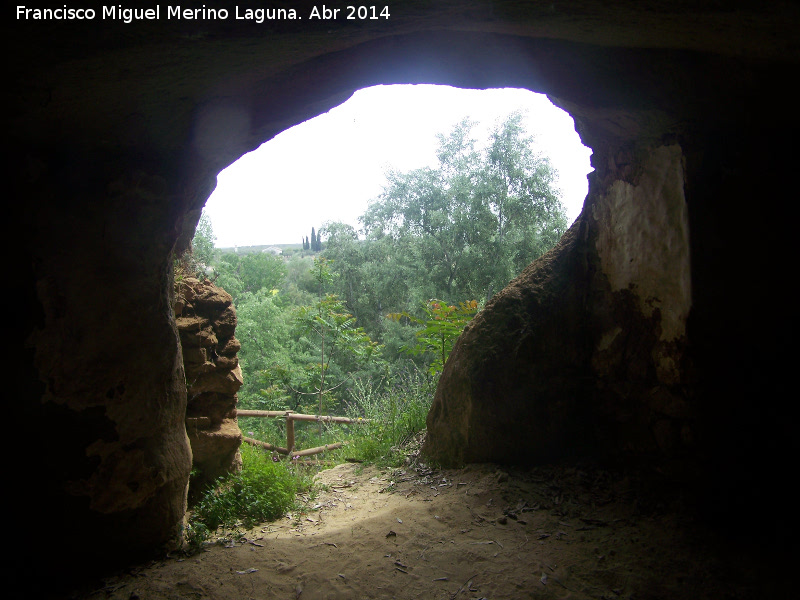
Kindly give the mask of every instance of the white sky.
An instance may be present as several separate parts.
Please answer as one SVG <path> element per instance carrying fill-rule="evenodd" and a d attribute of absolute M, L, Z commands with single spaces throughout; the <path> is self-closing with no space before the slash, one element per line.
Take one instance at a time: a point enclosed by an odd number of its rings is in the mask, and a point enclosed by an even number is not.
<path fill-rule="evenodd" d="M 466 115 L 480 124 L 472 131 L 480 140 L 498 121 L 517 109 L 527 110 L 526 128 L 536 139 L 537 151 L 548 156 L 559 174 L 558 182 L 570 224 L 579 215 L 587 192 L 591 150 L 582 145 L 570 116 L 550 103 L 546 96 L 519 89 L 468 90 L 434 85 L 396 85 L 375 87 L 357 91 L 350 100 L 326 113 L 287 130 L 240 159 L 219 174 L 217 188 L 208 200 L 205 211 L 211 222 L 218 247 L 297 243 L 310 234 L 312 226 L 318 231 L 326 221 L 341 220 L 358 228 L 357 218 L 364 212 L 370 200 L 379 196 L 386 181 L 384 174 L 389 166 L 401 171 L 436 165 L 437 133 L 446 133 Z"/>

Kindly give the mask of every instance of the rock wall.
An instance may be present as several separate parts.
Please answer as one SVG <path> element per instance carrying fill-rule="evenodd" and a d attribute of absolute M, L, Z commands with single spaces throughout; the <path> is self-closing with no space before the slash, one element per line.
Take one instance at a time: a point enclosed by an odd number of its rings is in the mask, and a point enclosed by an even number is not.
<path fill-rule="evenodd" d="M 687 376 L 684 357 L 687 340 L 686 323 L 692 304 L 688 213 L 684 191 L 683 154 L 679 145 L 672 144 L 639 151 L 637 162 L 604 183 L 601 193 L 592 193 L 583 213 L 555 248 L 538 260 L 493 299 L 457 343 L 442 377 L 428 419 L 429 438 L 425 450 L 429 456 L 448 465 L 485 461 L 529 463 L 586 455 L 671 456 L 685 453 L 692 442 L 691 414 L 683 388 Z"/>
<path fill-rule="evenodd" d="M 655 148 L 643 158 L 632 181 L 618 179 L 594 199 L 588 219 L 594 234 L 592 251 L 597 254 L 599 286 L 607 294 L 605 301 L 596 303 L 590 310 L 595 331 L 591 365 L 604 432 L 599 434 L 606 451 L 616 447 L 636 456 L 684 454 L 693 442 L 692 412 L 685 393 L 688 374 L 685 358 L 687 342 L 687 320 L 692 304 L 688 209 L 684 192 L 683 152 L 678 144 Z"/>
<path fill-rule="evenodd" d="M 196 473 L 191 483 L 198 489 L 224 475 L 241 469 L 241 457 L 238 450 L 243 438 L 236 417 L 237 392 L 243 383 L 242 374 L 237 355 L 241 345 L 235 337 L 236 315 L 231 296 L 208 280 L 200 281 L 196 278 L 188 277 L 176 283 L 174 306 L 177 328 L 180 336 L 188 396 L 186 416 L 186 426 L 192 452 L 192 465 Z"/>
<path fill-rule="evenodd" d="M 535 262 L 489 303 L 458 341 L 443 372 L 428 419 L 428 438 L 424 451 L 432 458 L 451 465 L 488 461 L 529 464 L 579 457 L 653 470 L 693 491 L 701 513 L 721 527 L 754 503 L 767 502 L 781 511 L 790 509 L 786 494 L 768 497 L 763 481 L 787 491 L 781 473 L 794 442 L 785 417 L 786 375 L 791 369 L 785 325 L 790 299 L 785 293 L 771 293 L 785 244 L 769 233 L 769 224 L 754 211 L 753 198 L 771 198 L 779 204 L 791 187 L 789 159 L 784 155 L 791 134 L 774 132 L 770 119 L 740 127 L 736 136 L 695 129 L 677 137 L 664 133 L 665 143 L 626 148 L 593 160 L 595 167 L 583 213 L 554 249 Z M 778 545 L 791 543 L 789 532 L 747 534 Z M 747 226 L 731 213 L 734 207 L 755 217 Z M 744 236 L 755 235 L 764 245 L 742 247 Z"/>
<path fill-rule="evenodd" d="M 590 349 L 585 331 L 586 269 L 581 243 L 586 236 L 586 221 L 577 221 L 553 250 L 534 263 L 492 299 L 467 327 L 457 342 L 444 368 L 432 407 L 427 417 L 428 433 L 424 449 L 428 456 L 446 465 L 491 461 L 524 463 L 533 460 L 546 461 L 570 453 L 581 454 L 587 451 L 585 430 L 589 416 L 585 410 L 587 399 L 582 391 L 588 372 L 587 365 Z"/>

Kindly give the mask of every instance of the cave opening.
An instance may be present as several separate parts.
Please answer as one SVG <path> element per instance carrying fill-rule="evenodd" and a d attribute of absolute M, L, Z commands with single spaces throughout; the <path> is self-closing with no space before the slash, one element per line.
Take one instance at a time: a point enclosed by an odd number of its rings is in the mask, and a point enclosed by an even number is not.
<path fill-rule="evenodd" d="M 204 266 L 215 285 L 231 294 L 238 321 L 239 352 L 224 364 L 238 364 L 243 384 L 237 393 L 239 410 L 288 410 L 342 415 L 360 402 L 348 386 L 326 398 L 327 411 L 315 410 L 301 397 L 311 381 L 287 380 L 286 373 L 308 362 L 286 338 L 302 337 L 293 324 L 296 311 L 312 304 L 317 287 L 308 275 L 318 254 L 332 261 L 332 275 L 347 282 L 343 285 L 326 285 L 326 291 L 337 294 L 359 327 L 384 349 L 381 359 L 405 376 L 408 369 L 433 374 L 430 347 L 423 358 L 411 360 L 411 327 L 389 326 L 387 316 L 419 312 L 435 298 L 451 304 L 485 302 L 532 260 L 549 249 L 580 213 L 588 189 L 589 149 L 582 145 L 571 116 L 540 94 L 521 89 L 468 90 L 436 85 L 386 85 L 358 90 L 350 100 L 317 117 L 282 132 L 223 171 L 204 209 L 203 236 L 195 236 L 194 247 L 214 246 L 213 263 Z M 408 218 L 413 209 L 427 211 L 446 223 L 436 231 L 418 230 L 415 238 L 393 238 L 385 247 L 363 227 L 367 208 L 389 194 L 387 177 L 435 171 L 439 188 L 427 188 L 415 174 L 403 183 L 421 186 L 412 193 L 427 199 L 395 218 Z M 445 252 L 461 263 L 454 286 L 438 287 L 423 269 L 413 269 L 407 254 L 436 265 L 440 249 L 418 239 L 419 235 L 448 237 Z M 506 212 L 527 210 L 538 215 L 527 219 L 518 213 L 504 225 L 508 257 L 496 255 L 497 221 L 480 224 L 479 220 L 497 219 L 502 207 L 490 206 L 491 194 L 499 194 L 497 175 L 488 168 L 505 159 L 503 175 L 518 170 L 517 179 L 505 184 Z M 385 377 L 347 362 L 332 365 L 330 381 L 354 379 L 362 386 L 389 387 Z M 188 414 L 192 426 L 207 417 L 210 385 L 196 384 L 193 365 L 186 363 L 190 384 Z M 273 444 L 286 437 L 282 425 L 245 417 L 240 425 L 245 437 Z M 178 323 L 184 344 L 195 344 L 184 330 L 196 322 L 180 313 Z M 490 273 L 503 259 L 510 263 L 494 284 Z M 305 443 L 305 448 L 335 441 L 320 431 L 320 439 Z M 440 157 L 447 150 L 462 159 L 445 166 Z M 219 435 L 221 454 L 230 455 L 230 445 Z M 548 218 L 544 203 L 556 200 L 555 213 Z M 275 373 L 280 371 L 283 394 L 275 392 Z M 448 204 L 437 204 L 436 194 L 452 196 Z M 196 457 L 196 469 L 209 460 L 204 447 L 202 460 Z M 312 240 L 326 240 L 309 251 L 309 230 Z M 459 189 L 453 175 L 471 183 Z M 229 338 L 217 332 L 221 349 Z M 190 358 L 203 349 L 183 350 Z M 403 283 L 398 282 L 397 269 L 403 269 Z M 481 226 L 490 228 L 488 233 L 474 233 Z M 231 402 L 219 396 L 222 406 Z"/>
<path fill-rule="evenodd" d="M 592 171 L 589 158 L 592 151 L 581 143 L 570 114 L 552 104 L 545 95 L 522 89 L 464 89 L 432 84 L 388 84 L 357 90 L 350 99 L 324 113 L 285 130 L 218 173 L 216 186 L 203 207 L 214 228 L 217 248 L 296 243 L 301 235 L 307 235 L 312 223 L 321 225 L 327 221 L 342 221 L 355 227 L 367 204 L 382 193 L 387 170 L 404 171 L 436 165 L 437 135 L 447 135 L 464 118 L 475 122 L 470 132 L 480 147 L 485 146 L 492 128 L 515 111 L 522 111 L 525 117 L 521 124 L 532 137 L 537 152 L 548 158 L 555 171 L 557 187 L 570 225 L 579 214 L 588 190 L 587 174 Z M 302 222 L 293 213 L 302 213 Z"/>

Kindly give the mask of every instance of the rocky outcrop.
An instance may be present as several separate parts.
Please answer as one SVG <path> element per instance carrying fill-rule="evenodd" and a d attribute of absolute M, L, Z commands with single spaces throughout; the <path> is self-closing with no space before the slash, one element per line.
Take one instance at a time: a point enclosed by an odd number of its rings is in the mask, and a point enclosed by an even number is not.
<path fill-rule="evenodd" d="M 202 281 L 188 276 L 175 284 L 174 304 L 177 328 L 180 336 L 188 395 L 186 418 L 186 426 L 191 446 L 195 476 L 192 484 L 200 488 L 225 474 L 241 469 L 241 457 L 238 451 L 243 437 L 236 419 L 235 408 L 238 400 L 237 393 L 243 382 L 237 355 L 240 345 L 234 336 L 236 324 L 236 315 L 231 296 L 207 280 Z"/>
<path fill-rule="evenodd" d="M 585 267 L 580 246 L 586 227 L 579 222 L 572 227 L 553 250 L 538 260 L 492 299 L 467 327 L 457 342 L 445 366 L 427 422 L 428 432 L 424 453 L 441 463 L 451 465 L 487 461 L 524 463 L 533 459 L 544 460 L 587 451 L 581 434 L 586 427 L 583 410 L 586 400 L 581 391 L 585 382 L 588 353 L 583 312 L 586 300 Z"/>
<path fill-rule="evenodd" d="M 688 221 L 681 148 L 676 143 L 641 152 L 635 177 L 625 179 L 619 171 L 602 194 L 592 195 L 585 211 L 555 248 L 535 262 L 487 305 L 457 343 L 440 381 L 428 422 L 427 455 L 446 464 L 492 461 L 510 463 L 542 462 L 572 456 L 624 456 L 638 460 L 682 456 L 692 448 L 695 424 L 691 404 L 687 401 L 686 324 L 691 307 Z"/>

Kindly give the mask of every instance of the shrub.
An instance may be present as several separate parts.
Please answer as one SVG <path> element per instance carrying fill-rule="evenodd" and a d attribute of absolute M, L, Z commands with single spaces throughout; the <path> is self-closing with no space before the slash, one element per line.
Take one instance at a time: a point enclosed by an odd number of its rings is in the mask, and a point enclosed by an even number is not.
<path fill-rule="evenodd" d="M 194 508 L 190 526 L 197 532 L 203 532 L 201 525 L 211 532 L 220 527 L 227 530 L 234 530 L 241 526 L 249 528 L 259 523 L 279 518 L 293 507 L 297 493 L 310 484 L 302 475 L 296 475 L 286 463 L 273 461 L 271 457 L 257 448 L 244 444 L 241 448 L 243 463 L 242 471 L 220 479 L 216 487 L 208 491 Z"/>

